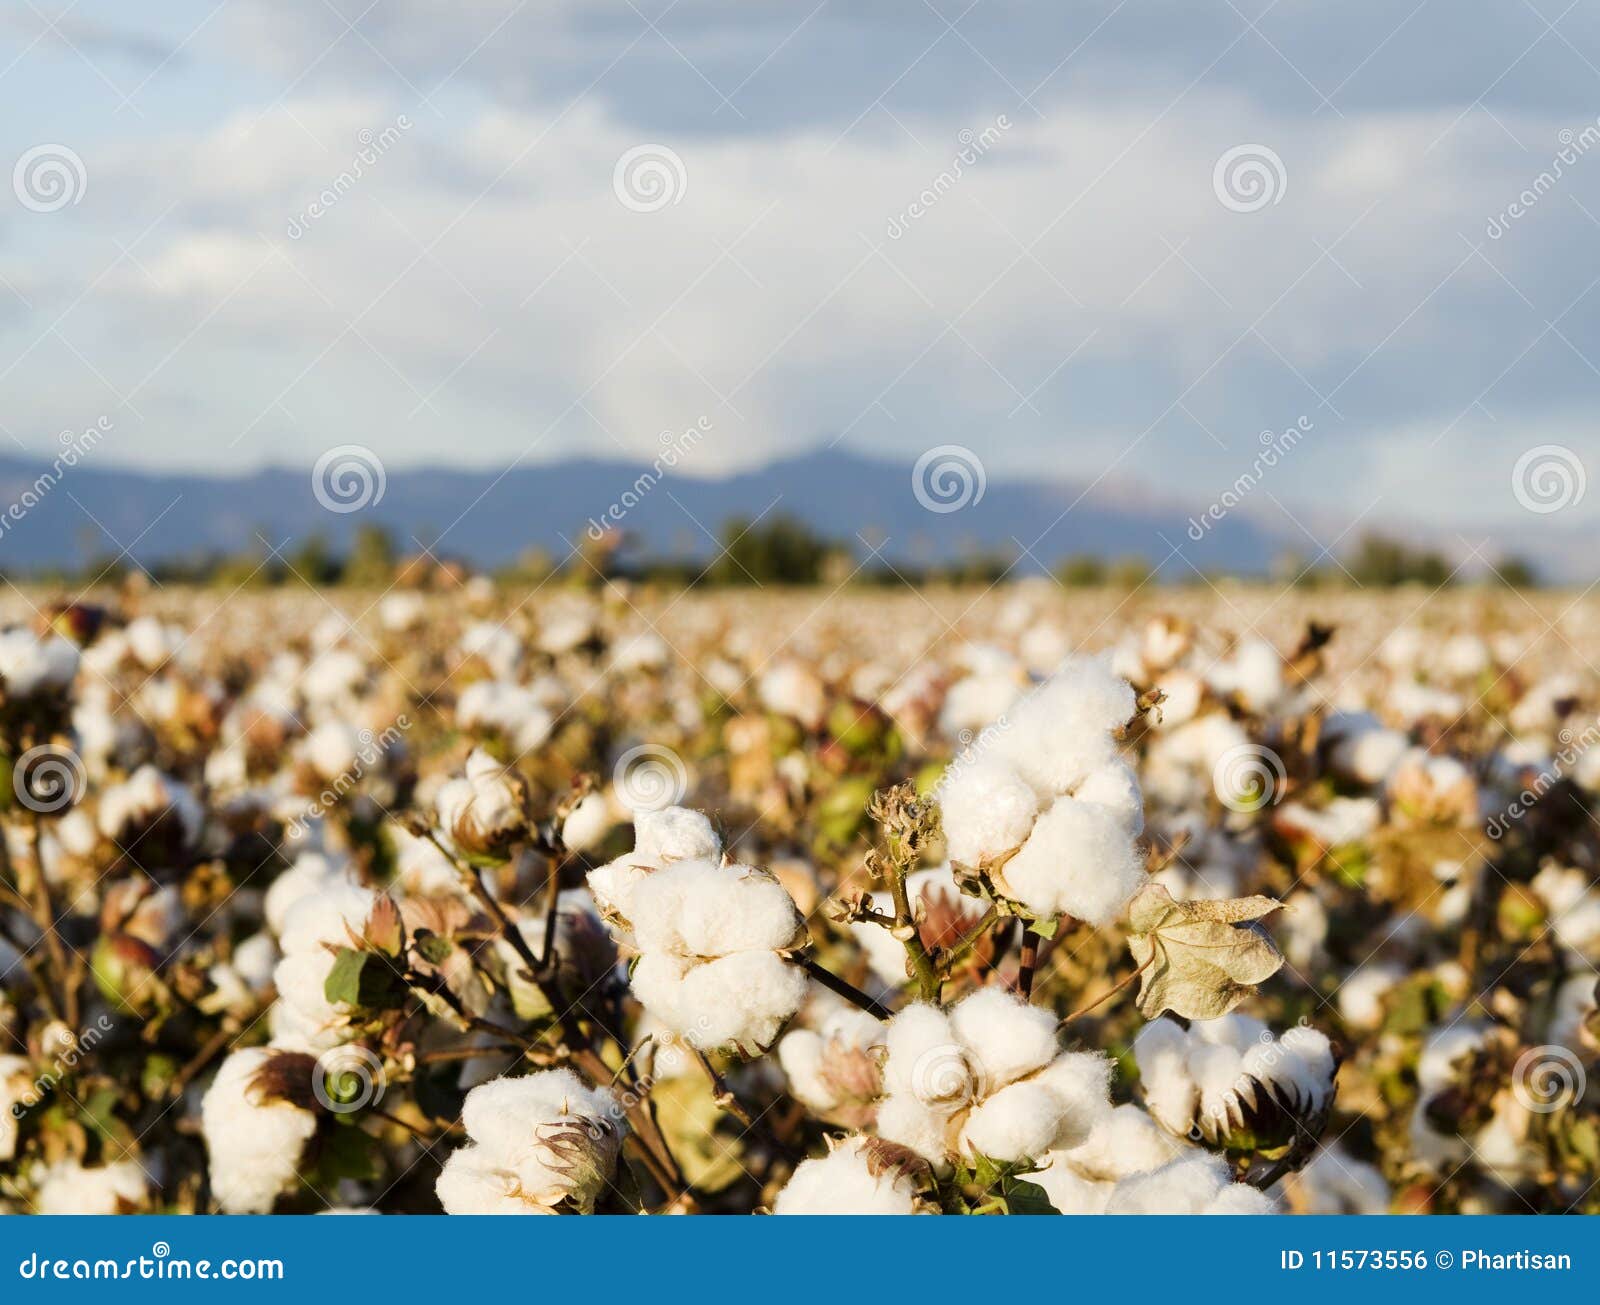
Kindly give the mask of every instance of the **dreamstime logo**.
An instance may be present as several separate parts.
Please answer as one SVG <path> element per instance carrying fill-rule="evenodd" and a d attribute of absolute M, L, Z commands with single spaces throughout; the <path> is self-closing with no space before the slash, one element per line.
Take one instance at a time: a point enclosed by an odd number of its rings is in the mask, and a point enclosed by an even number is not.
<path fill-rule="evenodd" d="M 637 505 L 664 476 L 666 471 L 675 469 L 680 459 L 697 444 L 713 428 L 710 419 L 702 416 L 693 426 L 676 437 L 671 431 L 662 431 L 659 437 L 662 448 L 650 467 L 640 474 L 629 488 L 597 518 L 591 517 L 586 528 L 589 538 L 598 544 L 608 531 L 618 526 L 630 510 Z"/>
<path fill-rule="evenodd" d="M 110 1016 L 103 1014 L 77 1037 L 66 1034 L 66 1044 L 55 1058 L 51 1067 L 35 1079 L 31 1087 L 13 1102 L 10 1111 L 13 1117 L 19 1119 L 48 1096 L 60 1079 L 77 1067 L 82 1060 L 114 1026 Z"/>
<path fill-rule="evenodd" d="M 653 213 L 682 202 L 687 186 L 687 171 L 681 157 L 668 146 L 648 142 L 629 149 L 618 159 L 613 171 L 613 190 L 618 200 L 632 212 Z"/>
<path fill-rule="evenodd" d="M 1512 471 L 1512 489 L 1517 502 L 1528 511 L 1542 515 L 1554 513 L 1581 501 L 1586 490 L 1586 471 L 1580 458 L 1573 450 L 1564 446 L 1550 444 L 1532 447 L 1519 457 Z"/>
<path fill-rule="evenodd" d="M 1230 810 L 1242 813 L 1256 812 L 1277 801 L 1286 783 L 1287 777 L 1285 766 L 1280 757 L 1272 750 L 1256 744 L 1240 744 L 1228 749 L 1217 759 L 1212 772 L 1213 789 L 1219 801 Z"/>
<path fill-rule="evenodd" d="M 911 1066 L 910 1086 L 915 1097 L 925 1105 L 942 1113 L 950 1114 L 972 1105 L 982 1094 L 979 1084 L 979 1077 L 965 1051 L 953 1042 L 932 1047 L 920 1054 Z"/>
<path fill-rule="evenodd" d="M 1574 164 L 1600 141 L 1600 118 L 1595 123 L 1587 125 L 1579 132 L 1563 127 L 1557 134 L 1559 148 L 1548 167 L 1539 173 L 1502 212 L 1489 218 L 1486 225 L 1486 233 L 1492 241 L 1502 238 L 1513 223 L 1539 203 L 1566 174 L 1566 169 Z"/>
<path fill-rule="evenodd" d="M 939 514 L 953 513 L 982 500 L 986 487 L 986 474 L 982 462 L 972 450 L 960 445 L 939 445 L 924 452 L 914 466 L 912 477 L 913 492 L 918 503 L 927 510 Z"/>
<path fill-rule="evenodd" d="M 323 1053 L 317 1058 L 312 1079 L 313 1094 L 320 1105 L 334 1114 L 353 1113 L 381 1100 L 386 1087 L 386 1077 L 381 1060 L 372 1052 L 357 1044 L 344 1044 Z"/>
<path fill-rule="evenodd" d="M 49 467 L 40 473 L 0 514 L 0 539 L 4 536 L 11 526 L 21 522 L 63 478 L 65 471 L 75 467 L 80 459 L 95 448 L 114 425 L 109 418 L 102 416 L 90 427 L 79 433 L 63 429 L 58 438 L 61 448 Z"/>
<path fill-rule="evenodd" d="M 1590 724 L 1579 735 L 1570 727 L 1563 727 L 1558 734 L 1560 747 L 1552 757 L 1550 766 L 1538 772 L 1502 810 L 1490 816 L 1485 823 L 1485 831 L 1491 839 L 1499 840 L 1508 832 L 1511 823 L 1520 819 L 1558 783 L 1583 755 L 1600 742 L 1600 720 Z"/>
<path fill-rule="evenodd" d="M 361 445 L 341 445 L 328 450 L 316 462 L 312 476 L 313 493 L 319 503 L 332 513 L 347 514 L 381 502 L 386 486 L 386 474 L 382 462 L 373 450 Z"/>
<path fill-rule="evenodd" d="M 81 157 L 66 145 L 47 143 L 30 148 L 18 159 L 13 171 L 13 191 L 23 207 L 34 213 L 51 213 L 81 202 L 87 187 L 87 172 Z"/>
<path fill-rule="evenodd" d="M 681 803 L 689 788 L 689 777 L 685 764 L 675 752 L 661 745 L 646 744 L 630 748 L 619 757 L 613 769 L 613 784 L 619 800 L 631 811 L 657 811 Z"/>
<path fill-rule="evenodd" d="M 1531 1112 L 1541 1114 L 1555 1113 L 1582 1098 L 1586 1088 L 1585 1072 L 1581 1061 L 1568 1047 L 1552 1044 L 1529 1049 L 1518 1058 L 1513 1071 L 1512 1092 L 1518 1103 Z"/>
<path fill-rule="evenodd" d="M 337 806 L 346 795 L 359 784 L 369 770 L 385 758 L 413 723 L 404 712 L 380 733 L 376 734 L 369 728 L 362 728 L 357 735 L 358 745 L 353 764 L 325 786 L 303 810 L 287 821 L 284 834 L 292 839 L 298 839 L 308 832 L 309 822 L 318 819 Z"/>
<path fill-rule="evenodd" d="M 1314 425 L 1307 416 L 1301 416 L 1295 424 L 1280 434 L 1267 430 L 1260 431 L 1259 442 L 1263 446 L 1248 469 L 1238 477 L 1230 487 L 1197 518 L 1191 516 L 1187 529 L 1188 537 L 1197 544 L 1213 526 L 1220 523 L 1261 481 L 1267 471 L 1277 466 L 1280 459 L 1295 448 Z"/>
<path fill-rule="evenodd" d="M 18 758 L 13 768 L 13 789 L 18 800 L 29 810 L 41 814 L 56 814 L 76 802 L 85 791 L 87 780 L 84 764 L 74 751 L 46 743 L 29 749 Z"/>
<path fill-rule="evenodd" d="M 992 125 L 977 133 L 969 128 L 962 128 L 957 137 L 961 147 L 949 163 L 904 211 L 889 219 L 886 232 L 890 239 L 899 240 L 906 232 L 912 223 L 926 213 L 962 179 L 966 168 L 985 155 L 1011 125 L 1007 115 L 999 114 Z"/>
<path fill-rule="evenodd" d="M 1213 169 L 1213 191 L 1224 207 L 1235 213 L 1253 213 L 1281 202 L 1287 187 L 1287 173 L 1281 158 L 1269 147 L 1253 142 L 1232 147 L 1219 157 Z"/>
<path fill-rule="evenodd" d="M 401 132 L 409 130 L 413 123 L 406 114 L 399 114 L 392 125 L 388 125 L 376 132 L 369 128 L 363 128 L 356 134 L 359 147 L 347 168 L 342 171 L 308 203 L 305 209 L 289 219 L 285 232 L 291 240 L 300 240 L 314 222 L 333 208 L 365 176 L 367 172 L 399 139 Z"/>

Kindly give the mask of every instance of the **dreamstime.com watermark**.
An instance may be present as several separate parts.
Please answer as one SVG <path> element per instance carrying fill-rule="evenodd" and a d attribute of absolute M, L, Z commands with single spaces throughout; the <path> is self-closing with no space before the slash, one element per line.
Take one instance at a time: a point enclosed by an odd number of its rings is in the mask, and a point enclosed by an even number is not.
<path fill-rule="evenodd" d="M 287 822 L 285 830 L 287 836 L 296 839 L 305 835 L 309 824 L 337 806 L 351 790 L 358 785 L 371 768 L 377 765 L 411 727 L 412 722 L 406 714 L 402 713 L 379 734 L 365 728 L 358 732 L 358 746 L 353 764 L 323 787 L 304 808 Z"/>
<path fill-rule="evenodd" d="M 1485 831 L 1490 838 L 1497 841 L 1505 836 L 1513 823 L 1520 819 L 1559 782 L 1581 757 L 1600 741 L 1600 720 L 1590 723 L 1580 734 L 1567 727 L 1561 729 L 1558 736 L 1561 746 L 1552 756 L 1550 765 L 1541 771 L 1500 811 L 1490 816 L 1485 823 Z"/>
<path fill-rule="evenodd" d="M 1006 114 L 999 114 L 991 125 L 978 132 L 965 127 L 957 134 L 961 146 L 950 162 L 918 195 L 914 201 L 898 214 L 889 218 L 886 231 L 890 239 L 898 240 L 906 233 L 912 223 L 933 208 L 962 178 L 966 169 L 983 157 L 1012 125 Z"/>
<path fill-rule="evenodd" d="M 600 542 L 609 531 L 619 526 L 628 513 L 662 480 L 667 472 L 676 468 L 680 460 L 700 442 L 712 429 L 710 418 L 702 417 L 692 426 L 677 436 L 669 431 L 661 432 L 659 439 L 663 447 L 648 469 L 641 473 L 629 487 L 597 517 L 591 516 L 586 527 L 586 533 L 593 542 Z"/>
<path fill-rule="evenodd" d="M 75 467 L 81 459 L 94 449 L 113 428 L 110 418 L 102 416 L 94 425 L 81 432 L 63 430 L 58 437 L 61 448 L 48 468 L 40 473 L 0 514 L 0 539 L 14 525 L 23 521 L 31 510 L 38 505 L 63 478 L 65 471 Z"/>
<path fill-rule="evenodd" d="M 40 1075 L 25 1092 L 12 1103 L 10 1111 L 13 1117 L 19 1119 L 48 1096 L 58 1082 L 77 1066 L 80 1062 L 115 1026 L 108 1015 L 102 1013 L 95 1022 L 72 1040 L 70 1045 L 55 1056 L 50 1068 Z"/>
<path fill-rule="evenodd" d="M 1314 424 L 1307 416 L 1301 416 L 1295 424 L 1280 434 L 1265 430 L 1260 433 L 1259 440 L 1263 446 L 1245 472 L 1197 517 L 1190 516 L 1186 532 L 1191 540 L 1198 543 L 1255 489 L 1267 472 L 1272 469 L 1310 433 Z"/>
<path fill-rule="evenodd" d="M 354 188 L 413 124 L 408 115 L 401 113 L 392 123 L 375 132 L 366 127 L 356 133 L 360 147 L 353 156 L 351 162 L 298 213 L 289 218 L 286 229 L 289 239 L 298 241 L 305 235 L 313 223 L 333 209 L 347 193 Z"/>
<path fill-rule="evenodd" d="M 1563 128 L 1556 134 L 1560 147 L 1547 167 L 1504 209 L 1487 220 L 1486 233 L 1491 240 L 1498 240 L 1506 234 L 1512 224 L 1538 204 L 1564 176 L 1566 171 L 1596 145 L 1600 143 L 1600 116 L 1596 122 L 1575 133 L 1571 128 Z"/>
<path fill-rule="evenodd" d="M 99 1258 L 42 1258 L 36 1250 L 18 1263 L 18 1276 L 25 1280 L 52 1281 L 80 1281 L 285 1280 L 285 1267 L 282 1259 L 270 1258 L 249 1259 L 227 1258 L 218 1261 L 172 1257 L 169 1243 L 156 1240 L 149 1254 L 127 1259 Z"/>

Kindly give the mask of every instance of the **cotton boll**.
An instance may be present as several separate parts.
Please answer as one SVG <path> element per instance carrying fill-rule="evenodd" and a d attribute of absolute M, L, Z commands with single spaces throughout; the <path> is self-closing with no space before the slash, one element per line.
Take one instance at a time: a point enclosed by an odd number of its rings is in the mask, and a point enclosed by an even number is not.
<path fill-rule="evenodd" d="M 210 1160 L 211 1186 L 219 1205 L 227 1213 L 269 1213 L 279 1194 L 293 1189 L 297 1181 L 301 1154 L 317 1128 L 314 1114 L 289 1102 L 263 1099 L 254 1081 L 273 1054 L 266 1049 L 252 1048 L 229 1054 L 204 1097 L 201 1109 L 202 1130 Z"/>
<path fill-rule="evenodd" d="M 464 777 L 450 781 L 442 787 L 436 800 L 439 823 L 457 848 L 473 854 L 499 854 L 526 831 L 525 796 L 519 779 L 482 749 L 475 749 L 467 758 Z"/>
<path fill-rule="evenodd" d="M 1337 772 L 1363 784 L 1376 785 L 1386 781 L 1409 751 L 1410 745 L 1405 735 L 1397 731 L 1379 728 L 1359 731 L 1340 739 L 1330 753 L 1330 763 Z"/>
<path fill-rule="evenodd" d="M 948 738 L 955 739 L 979 733 L 1010 710 L 1023 692 L 1018 676 L 1014 669 L 970 675 L 960 680 L 949 689 L 940 708 L 938 722 L 939 732 Z"/>
<path fill-rule="evenodd" d="M 589 792 L 569 813 L 562 827 L 562 840 L 568 850 L 577 853 L 590 852 L 605 839 L 612 826 L 608 805 L 602 794 Z"/>
<path fill-rule="evenodd" d="M 632 915 L 638 946 L 643 950 L 669 950 L 692 956 L 723 956 L 734 952 L 786 950 L 804 941 L 804 922 L 787 891 L 774 879 L 750 867 L 702 861 L 679 861 L 648 876 L 632 895 Z"/>
<path fill-rule="evenodd" d="M 1031 831 L 1039 809 L 1037 793 L 1001 760 L 979 756 L 969 761 L 957 760 L 937 790 L 950 860 L 975 866 L 1021 845 Z"/>
<path fill-rule="evenodd" d="M 138 1210 L 147 1200 L 147 1175 L 136 1161 L 127 1160 L 96 1167 L 86 1167 L 71 1159 L 63 1159 L 50 1166 L 39 1181 L 34 1196 L 34 1211 L 44 1215 L 114 1215 Z"/>
<path fill-rule="evenodd" d="M 809 729 L 820 727 L 826 708 L 826 691 L 820 679 L 804 664 L 794 661 L 785 661 L 773 666 L 760 677 L 756 689 L 762 705 L 769 711 L 795 719 Z"/>
<path fill-rule="evenodd" d="M 1053 1207 L 1063 1215 L 1103 1215 L 1115 1187 L 1113 1182 L 1085 1177 L 1062 1159 L 1058 1151 L 1044 1169 L 1029 1175 L 1029 1180 L 1043 1188 Z"/>
<path fill-rule="evenodd" d="M 356 770 L 361 742 L 355 729 L 344 721 L 327 721 L 317 726 L 303 741 L 304 756 L 320 779 L 328 781 L 338 780 Z"/>
<path fill-rule="evenodd" d="M 667 952 L 650 952 L 639 957 L 629 976 L 629 984 L 634 996 L 645 1008 L 647 1013 L 675 1034 L 680 1034 L 687 1022 L 680 1003 L 683 980 L 690 967 L 689 959 Z"/>
<path fill-rule="evenodd" d="M 326 882 L 315 890 L 296 898 L 284 913 L 280 941 L 285 954 L 325 950 L 324 945 L 349 946 L 351 932 L 360 935 L 376 901 L 376 893 L 342 878 Z"/>
<path fill-rule="evenodd" d="M 807 977 L 802 969 L 771 952 L 738 952 L 694 967 L 685 975 L 675 1004 L 679 1017 L 678 1031 L 690 1044 L 705 1050 L 732 1047 L 744 1051 L 769 1048 L 786 1022 L 796 1013 L 806 997 Z"/>
<path fill-rule="evenodd" d="M 1290 1176 L 1286 1184 L 1290 1204 L 1295 1213 L 1334 1215 L 1351 1214 L 1384 1214 L 1389 1212 L 1392 1196 L 1387 1182 L 1376 1168 L 1347 1154 L 1336 1143 L 1320 1149 L 1299 1173 Z"/>
<path fill-rule="evenodd" d="M 1344 980 L 1338 991 L 1337 1000 L 1341 1016 L 1351 1028 L 1365 1031 L 1378 1028 L 1384 1018 L 1383 997 L 1405 978 L 1406 970 L 1398 965 L 1378 963 L 1370 963 L 1357 970 Z"/>
<path fill-rule="evenodd" d="M 1271 1215 L 1279 1212 L 1279 1207 L 1272 1196 L 1241 1183 L 1227 1183 L 1210 1202 L 1197 1212 L 1206 1215 Z"/>
<path fill-rule="evenodd" d="M 1051 1154 L 1060 1158 L 1062 1168 L 1069 1167 L 1091 1179 L 1114 1181 L 1156 1169 L 1176 1158 L 1182 1151 L 1182 1145 L 1142 1110 L 1133 1105 L 1122 1105 L 1109 1110 L 1094 1124 L 1085 1140 L 1074 1146 L 1059 1149 Z"/>
<path fill-rule="evenodd" d="M 774 1215 L 906 1215 L 918 1212 L 917 1189 L 902 1167 L 887 1161 L 872 1163 L 869 1150 L 870 1142 L 864 1139 L 848 1139 L 825 1158 L 804 1160 L 778 1195 L 773 1206 Z"/>
<path fill-rule="evenodd" d="M 1058 1134 L 1056 1145 L 1063 1147 L 1074 1146 L 1085 1140 L 1092 1129 L 1104 1121 L 1111 1112 L 1109 1089 L 1114 1066 L 1109 1057 L 1099 1052 L 1078 1052 L 1061 1054 L 1034 1077 L 1034 1081 L 1045 1083 L 1065 1105 L 1068 1127 Z"/>
<path fill-rule="evenodd" d="M 869 1013 L 844 1006 L 826 1018 L 818 1029 L 801 1028 L 790 1031 L 778 1042 L 777 1055 L 792 1096 L 825 1120 L 857 1128 L 871 1122 L 875 1112 L 875 1101 L 882 1093 L 882 1071 L 873 1053 L 882 1046 L 883 1025 Z"/>
<path fill-rule="evenodd" d="M 347 870 L 319 853 L 307 852 L 297 857 L 293 863 L 276 877 L 267 889 L 263 903 L 264 915 L 269 928 L 279 936 L 283 934 L 289 909 L 300 899 L 348 879 Z"/>
<path fill-rule="evenodd" d="M 986 1155 L 1000 1161 L 1019 1161 L 1043 1156 L 1056 1144 L 1068 1122 L 1067 1108 L 1063 1099 L 1046 1084 L 1038 1081 L 1025 1081 L 1012 1084 L 986 1097 L 968 1116 L 961 1135 L 962 1144 L 969 1153 Z"/>
<path fill-rule="evenodd" d="M 977 1088 L 972 1067 L 964 1049 L 959 1045 L 945 1013 L 932 1005 L 914 1002 L 892 1017 L 885 1031 L 885 1090 L 892 1096 L 909 1096 L 932 1108 L 951 1111 L 971 1100 Z"/>
<path fill-rule="evenodd" d="M 951 1125 L 950 1115 L 929 1107 L 910 1093 L 887 1096 L 878 1106 L 877 1125 L 879 1136 L 909 1149 L 935 1165 L 945 1165 L 949 1151 L 948 1136 Z"/>
<path fill-rule="evenodd" d="M 1070 658 L 1057 674 L 1007 713 L 1007 727 L 994 733 L 993 754 L 1008 763 L 1043 795 L 1070 792 L 1093 771 L 1116 757 L 1112 732 L 1132 717 L 1137 706 L 1132 688 L 1094 658 Z"/>
<path fill-rule="evenodd" d="M 1190 1214 L 1200 1212 L 1214 1201 L 1228 1182 L 1228 1167 L 1221 1158 L 1198 1152 L 1189 1152 L 1159 1169 L 1118 1182 L 1107 1206 L 1107 1214 Z"/>
<path fill-rule="evenodd" d="M 1118 758 L 1091 772 L 1072 794 L 1078 801 L 1098 804 L 1126 814 L 1130 836 L 1136 837 L 1143 832 L 1144 824 L 1143 800 L 1137 776 L 1132 767 Z"/>
<path fill-rule="evenodd" d="M 1241 641 L 1231 658 L 1214 666 L 1210 676 L 1212 688 L 1221 695 L 1232 695 L 1250 712 L 1261 714 L 1271 710 L 1284 694 L 1284 669 L 1282 660 L 1275 649 L 1263 640 L 1252 638 Z"/>
<path fill-rule="evenodd" d="M 949 1013 L 949 1027 L 966 1051 L 987 1090 L 991 1092 L 1043 1067 L 1054 1059 L 1058 1050 L 1053 1013 L 1043 1008 L 1030 1006 L 1010 993 L 997 988 L 982 988 L 960 1001 Z"/>
<path fill-rule="evenodd" d="M 692 859 L 717 860 L 722 854 L 721 843 L 709 819 L 702 813 L 673 805 L 656 811 L 637 811 L 634 816 L 636 845 L 633 858 L 644 864 L 665 865 L 677 860 Z"/>
<path fill-rule="evenodd" d="M 1039 818 L 1023 848 L 1002 868 L 1001 876 L 1006 893 L 1042 917 L 1067 913 L 1098 927 L 1112 922 L 1147 880 L 1143 859 L 1132 841 L 1124 814 L 1107 807 L 1063 796 Z"/>
<path fill-rule="evenodd" d="M 622 1105 L 608 1090 L 591 1088 L 568 1069 L 554 1069 L 516 1078 L 500 1078 L 473 1088 L 464 1099 L 462 1117 L 470 1142 L 448 1160 L 435 1189 L 446 1213 L 554 1213 L 567 1207 L 588 1214 L 610 1182 L 622 1144 Z"/>

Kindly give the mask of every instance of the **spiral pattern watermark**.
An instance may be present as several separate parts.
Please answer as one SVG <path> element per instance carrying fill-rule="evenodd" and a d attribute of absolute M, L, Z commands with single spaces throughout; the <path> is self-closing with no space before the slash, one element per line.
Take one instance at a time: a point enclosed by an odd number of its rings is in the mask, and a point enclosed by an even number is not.
<path fill-rule="evenodd" d="M 1275 803 L 1282 794 L 1288 776 L 1282 759 L 1271 749 L 1255 744 L 1240 744 L 1228 749 L 1218 757 L 1212 772 L 1213 791 L 1222 805 L 1235 812 L 1246 813 L 1255 812 Z"/>
<path fill-rule="evenodd" d="M 613 174 L 613 190 L 620 203 L 632 212 L 652 213 L 680 203 L 685 195 L 688 181 L 687 170 L 681 157 L 669 147 L 658 143 L 645 143 L 627 150 L 617 160 Z"/>
<path fill-rule="evenodd" d="M 1238 213 L 1253 213 L 1281 202 L 1287 189 L 1287 173 L 1281 158 L 1269 147 L 1256 143 L 1246 143 L 1228 149 L 1218 158 L 1213 171 L 1213 190 L 1219 202 L 1230 211 Z"/>
<path fill-rule="evenodd" d="M 12 783 L 16 798 L 28 810 L 41 814 L 55 814 L 74 804 L 85 792 L 87 781 L 84 763 L 72 749 L 50 744 L 30 748 L 17 759 L 12 768 Z"/>
<path fill-rule="evenodd" d="M 986 472 L 978 455 L 968 448 L 958 445 L 940 445 L 929 449 L 920 456 L 913 469 L 912 485 L 915 498 L 924 509 L 939 514 L 949 514 L 982 501 L 986 487 Z"/>
<path fill-rule="evenodd" d="M 70 147 L 57 143 L 47 143 L 32 147 L 20 156 L 13 169 L 13 192 L 24 208 L 36 213 L 51 213 L 80 203 L 86 192 L 88 177 L 82 158 Z"/>
<path fill-rule="evenodd" d="M 1517 1102 L 1532 1113 L 1543 1114 L 1554 1113 L 1581 1099 L 1586 1089 L 1586 1078 L 1582 1062 L 1569 1048 L 1556 1044 L 1547 1044 L 1524 1051 L 1515 1064 L 1512 1077 L 1512 1091 Z"/>
<path fill-rule="evenodd" d="M 1586 470 L 1578 454 L 1566 446 L 1547 444 L 1530 448 L 1519 457 L 1512 471 L 1512 489 L 1517 502 L 1528 511 L 1542 515 L 1558 512 L 1581 501 L 1586 491 Z"/>
<path fill-rule="evenodd" d="M 946 1113 L 952 1113 L 970 1106 L 983 1095 L 980 1086 L 980 1076 L 963 1048 L 955 1043 L 947 1043 L 932 1047 L 922 1052 L 912 1064 L 910 1076 L 910 1087 L 916 1098 L 929 1108 Z"/>
<path fill-rule="evenodd" d="M 689 789 L 689 777 L 686 765 L 674 751 L 662 745 L 646 744 L 630 748 L 619 757 L 613 769 L 613 785 L 619 801 L 631 811 L 658 811 L 681 803 Z"/>
<path fill-rule="evenodd" d="M 374 451 L 362 445 L 341 445 L 330 449 L 317 460 L 312 475 L 312 487 L 315 498 L 322 507 L 334 513 L 348 514 L 376 504 L 382 500 L 386 487 L 386 474 L 382 461 Z"/>
<path fill-rule="evenodd" d="M 153 1258 L 164 1259 L 170 1256 L 171 1250 L 169 1243 L 158 1240 L 152 1244 L 151 1251 Z"/>
<path fill-rule="evenodd" d="M 386 1086 L 386 1077 L 382 1062 L 373 1052 L 357 1044 L 345 1044 L 324 1052 L 317 1058 L 312 1078 L 313 1095 L 322 1107 L 336 1114 L 354 1113 L 382 1099 Z"/>

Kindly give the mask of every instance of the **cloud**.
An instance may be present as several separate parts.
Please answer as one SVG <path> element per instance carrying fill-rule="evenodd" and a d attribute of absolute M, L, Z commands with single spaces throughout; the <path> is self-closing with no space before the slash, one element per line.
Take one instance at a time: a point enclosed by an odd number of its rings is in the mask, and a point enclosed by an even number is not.
<path fill-rule="evenodd" d="M 851 14 L 773 3 L 676 5 L 653 32 L 629 4 L 468 4 L 446 22 L 430 6 L 384 5 L 355 24 L 247 4 L 206 55 L 279 70 L 277 100 L 254 91 L 206 131 L 165 119 L 84 143 L 91 190 L 72 212 L 8 225 L 0 271 L 35 308 L 0 324 L 12 430 L 35 442 L 114 409 L 127 456 L 181 466 L 312 460 L 331 443 L 367 443 L 398 463 L 448 460 L 490 465 L 575 455 L 649 455 L 665 431 L 713 423 L 686 474 L 728 470 L 828 440 L 907 457 L 949 441 L 975 448 L 998 473 L 1104 477 L 1212 497 L 1247 466 L 1259 434 L 1310 416 L 1317 429 L 1274 492 L 1299 512 L 1334 503 L 1354 514 L 1378 494 L 1411 511 L 1410 477 L 1426 480 L 1436 518 L 1515 512 L 1501 465 L 1549 426 L 1598 459 L 1600 440 L 1573 422 L 1600 377 L 1600 325 L 1588 294 L 1600 201 L 1600 154 L 1577 153 L 1559 180 L 1497 235 L 1488 228 L 1595 117 L 1572 93 L 1566 65 L 1591 24 L 1574 13 L 1551 32 L 1497 11 L 1485 32 L 1430 61 L 1417 53 L 1442 16 L 1361 4 L 1348 11 L 1360 42 L 1297 7 L 1246 22 L 1164 3 L 1037 15 L 1038 5 L 960 10 Z M 681 169 L 681 194 L 652 212 L 618 201 L 617 161 L 642 146 L 662 146 Z M 1261 206 L 1216 191 L 1217 160 L 1246 146 L 1261 158 L 1272 194 Z M 1500 440 L 1505 457 L 1458 457 Z M 1493 102 L 1471 103 L 1502 72 Z"/>

